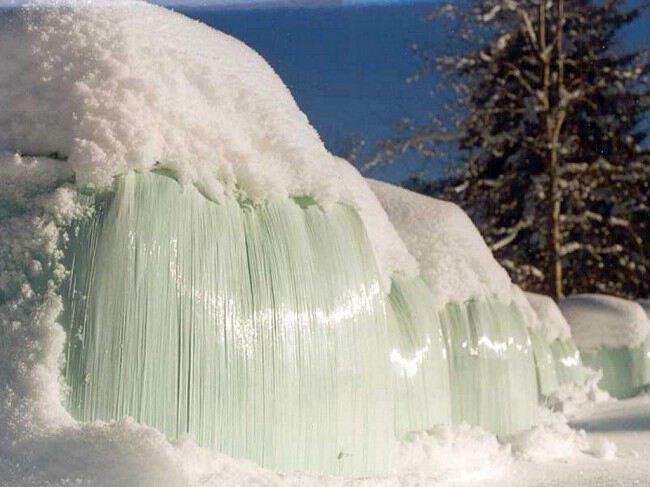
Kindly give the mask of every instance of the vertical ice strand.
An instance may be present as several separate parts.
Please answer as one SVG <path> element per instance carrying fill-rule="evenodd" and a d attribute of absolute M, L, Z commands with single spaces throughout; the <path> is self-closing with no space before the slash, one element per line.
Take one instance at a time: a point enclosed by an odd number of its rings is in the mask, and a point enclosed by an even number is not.
<path fill-rule="evenodd" d="M 525 293 L 517 285 L 513 285 L 513 300 L 520 312 L 527 326 L 532 346 L 535 361 L 538 389 L 539 395 L 542 400 L 551 395 L 559 386 L 558 377 L 556 369 L 556 362 L 551 349 L 552 339 L 550 339 L 548 331 L 543 325 L 536 311 L 531 305 Z"/>

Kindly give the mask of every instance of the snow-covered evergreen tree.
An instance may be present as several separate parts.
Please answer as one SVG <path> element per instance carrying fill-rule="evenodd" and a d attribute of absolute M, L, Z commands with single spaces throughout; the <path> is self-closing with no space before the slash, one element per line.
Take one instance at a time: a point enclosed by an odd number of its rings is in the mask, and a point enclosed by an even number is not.
<path fill-rule="evenodd" d="M 443 194 L 463 206 L 475 220 L 499 260 L 522 287 L 556 295 L 592 291 L 635 297 L 649 295 L 650 219 L 650 154 L 644 140 L 647 135 L 649 104 L 647 49 L 625 52 L 616 44 L 619 30 L 642 15 L 643 7 L 627 8 L 622 0 L 473 0 L 466 7 L 445 6 L 441 11 L 456 14 L 460 36 L 469 46 L 461 55 L 434 58 L 424 55 L 425 62 L 451 73 L 457 91 L 465 104 L 462 121 L 453 129 L 467 163 L 454 184 L 447 185 Z M 437 126 L 429 134 L 425 128 L 413 136 L 386 142 L 386 150 L 394 153 L 413 147 L 427 155 L 441 138 Z"/>

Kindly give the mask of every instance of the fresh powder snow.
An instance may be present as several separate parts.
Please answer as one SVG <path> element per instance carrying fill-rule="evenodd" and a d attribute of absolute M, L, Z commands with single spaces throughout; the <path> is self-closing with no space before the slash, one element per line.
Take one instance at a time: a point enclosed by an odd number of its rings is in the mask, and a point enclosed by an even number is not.
<path fill-rule="evenodd" d="M 463 302 L 469 299 L 494 296 L 509 304 L 512 295 L 510 278 L 507 273 L 497 262 L 476 227 L 464 211 L 454 204 L 418 194 L 390 184 L 368 179 L 369 183 L 410 252 L 420 265 L 421 275 L 430 286 L 437 305 L 442 306 L 450 302 Z"/>
<path fill-rule="evenodd" d="M 573 338 L 580 349 L 598 349 L 602 347 L 615 348 L 633 348 L 642 344 L 650 331 L 650 322 L 642 307 L 635 302 L 613 296 L 594 294 L 583 294 L 568 297 L 560 301 L 559 305 L 562 313 L 570 325 Z"/>
<path fill-rule="evenodd" d="M 566 339 L 571 337 L 571 329 L 566 319 L 560 310 L 556 302 L 549 296 L 541 294 L 526 292 L 525 296 L 528 302 L 536 314 L 540 323 L 540 327 L 547 341 L 551 342 L 557 339 Z"/>
<path fill-rule="evenodd" d="M 340 201 L 357 209 L 365 224 L 387 284 L 392 271 L 415 276 L 418 267 L 404 247 L 366 183 L 349 163 L 330 154 L 276 73 L 257 53 L 232 37 L 163 8 L 136 1 L 100 2 L 60 2 L 56 8 L 35 7 L 0 13 L 0 107 L 0 149 L 25 155 L 57 156 L 74 172 L 77 187 L 108 188 L 115 176 L 132 170 L 167 169 L 182 182 L 195 184 L 206 196 L 217 201 L 225 197 L 261 202 L 281 200 L 290 196 L 311 197 L 324 208 Z"/>

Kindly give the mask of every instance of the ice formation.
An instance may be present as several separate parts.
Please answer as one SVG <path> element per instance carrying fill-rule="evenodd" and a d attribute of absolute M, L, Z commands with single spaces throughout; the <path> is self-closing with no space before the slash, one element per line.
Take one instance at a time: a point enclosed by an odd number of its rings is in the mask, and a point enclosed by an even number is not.
<path fill-rule="evenodd" d="M 619 398 L 629 397 L 637 394 L 650 383 L 650 345 L 647 340 L 650 329 L 650 321 L 641 306 L 637 303 L 612 296 L 589 294 L 568 297 L 560 302 L 560 307 L 571 327 L 572 334 L 579 349 L 585 365 L 603 372 L 603 378 L 599 385 L 613 396 Z"/>
<path fill-rule="evenodd" d="M 365 183 L 347 162 L 330 155 L 276 73 L 257 53 L 232 37 L 165 9 L 140 2 L 121 1 L 115 2 L 61 2 L 57 8 L 37 7 L 2 13 L 0 37 L 0 107 L 0 149 L 32 155 L 57 155 L 74 173 L 78 186 L 110 187 L 114 176 L 133 170 L 168 169 L 182 183 L 193 183 L 210 198 L 220 202 L 226 197 L 260 203 L 310 195 L 323 208 L 339 202 L 355 207 L 362 217 L 383 271 L 385 285 L 395 269 L 415 276 L 416 266 Z"/>
<path fill-rule="evenodd" d="M 395 387 L 395 431 L 398 438 L 403 438 L 408 432 L 426 430 L 436 426 L 449 424 L 452 420 L 448 352 L 443 333 L 443 325 L 439 315 L 432 304 L 432 295 L 424 282 L 419 278 L 406 278 L 395 275 L 388 299 L 389 322 L 393 332 L 395 346 L 390 353 L 390 363 L 396 380 Z"/>
<path fill-rule="evenodd" d="M 455 205 L 423 196 L 389 184 L 369 180 L 370 186 L 378 197 L 408 248 L 418 261 L 424 279 L 430 287 L 434 305 L 438 310 L 447 344 L 451 377 L 452 417 L 455 422 L 465 421 L 501 435 L 508 434 L 526 429 L 534 423 L 537 399 L 537 390 L 531 340 L 519 311 L 512 299 L 512 291 L 509 276 L 496 261 L 474 225 L 465 213 Z"/>
<path fill-rule="evenodd" d="M 67 428 L 111 437 L 93 420 L 117 420 L 130 416 L 174 439 L 190 434 L 199 444 L 275 468 L 357 475 L 387 473 L 396 420 L 395 405 L 401 403 L 390 357 L 405 360 L 414 410 L 403 407 L 405 417 L 424 428 L 449 421 L 449 397 L 444 346 L 439 323 L 425 324 L 412 298 L 401 311 L 389 288 L 394 274 L 416 289 L 417 267 L 364 179 L 347 162 L 330 155 L 273 70 L 255 53 L 235 39 L 165 9 L 138 2 L 77 2 L 0 12 L 0 146 L 1 154 L 0 243 L 0 444 L 26 445 Z M 416 354 L 430 344 L 425 359 Z"/>
<path fill-rule="evenodd" d="M 550 396 L 559 386 L 556 369 L 556 362 L 550 346 L 551 342 L 547 339 L 547 335 L 542 327 L 542 323 L 523 291 L 517 285 L 513 285 L 513 301 L 520 312 L 528 328 L 535 360 L 538 390 L 541 397 L 544 398 Z"/>
<path fill-rule="evenodd" d="M 571 337 L 569 326 L 554 300 L 547 296 L 531 293 L 525 293 L 517 286 L 513 286 L 513 298 L 522 313 L 528 327 L 535 354 L 539 387 L 541 395 L 547 397 L 556 391 L 560 386 L 571 385 L 580 386 L 584 383 L 585 377 L 580 353 Z"/>

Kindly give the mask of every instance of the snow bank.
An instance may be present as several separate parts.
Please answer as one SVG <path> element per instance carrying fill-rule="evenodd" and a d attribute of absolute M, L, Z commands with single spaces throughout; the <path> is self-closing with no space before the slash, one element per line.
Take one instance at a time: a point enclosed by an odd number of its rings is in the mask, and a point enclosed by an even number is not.
<path fill-rule="evenodd" d="M 541 407 L 538 415 L 539 421 L 538 425 L 527 431 L 514 436 L 509 439 L 515 456 L 524 460 L 540 463 L 559 460 L 563 462 L 588 455 L 594 457 L 607 460 L 616 459 L 616 445 L 608 440 L 590 439 L 583 430 L 574 430 L 568 424 L 566 417 L 560 414 Z"/>
<path fill-rule="evenodd" d="M 495 260 L 476 227 L 465 213 L 457 205 L 418 194 L 383 182 L 368 180 L 370 186 L 377 196 L 409 250 L 419 263 L 421 274 L 430 287 L 438 305 L 443 305 L 449 302 L 461 302 L 469 299 L 490 296 L 496 296 L 508 304 L 511 298 L 511 285 L 509 275 Z"/>
<path fill-rule="evenodd" d="M 603 370 L 594 370 L 588 367 L 583 367 L 585 374 L 585 381 L 581 384 L 577 384 L 573 382 L 566 383 L 562 385 L 547 398 L 546 403 L 552 410 L 562 413 L 566 418 L 571 418 L 592 408 L 595 404 L 611 400 L 610 394 L 599 387 L 599 383 L 603 377 Z"/>
<path fill-rule="evenodd" d="M 235 459 L 219 453 L 200 448 L 187 439 L 171 444 L 157 431 L 127 419 L 118 422 L 69 425 L 52 432 L 35 436 L 16 442 L 6 449 L 0 444 L 0 484 L 15 487 L 57 486 L 120 487 L 128 486 L 149 487 L 219 486 L 240 487 L 254 486 L 375 487 L 397 487 L 407 485 L 430 485 L 496 479 L 506 474 L 513 462 L 509 446 L 500 445 L 495 437 L 478 428 L 465 425 L 440 427 L 426 432 L 413 433 L 407 439 L 394 445 L 395 453 L 391 472 L 388 476 L 351 479 L 299 473 L 272 472 L 246 460 Z"/>
<path fill-rule="evenodd" d="M 330 155 L 276 73 L 259 55 L 236 39 L 171 11 L 141 2 L 121 0 L 116 2 L 59 2 L 55 8 L 45 6 L 22 9 L 17 13 L 0 12 L 0 150 L 65 159 L 67 170 L 73 172 L 78 186 L 108 187 L 114 176 L 132 170 L 163 168 L 172 171 L 181 182 L 193 183 L 212 200 L 230 197 L 260 202 L 277 200 L 293 196 L 311 196 L 325 208 L 338 201 L 358 208 L 386 277 L 396 270 L 412 275 L 417 273 L 417 267 L 361 176 L 347 162 Z"/>
<path fill-rule="evenodd" d="M 650 330 L 650 322 L 642 307 L 637 303 L 620 298 L 611 296 L 594 294 L 583 294 L 565 298 L 559 304 L 561 310 L 570 325 L 573 338 L 580 349 L 591 350 L 606 347 L 610 348 L 637 347 L 646 339 Z"/>
<path fill-rule="evenodd" d="M 526 292 L 525 296 L 528 302 L 536 314 L 540 323 L 540 327 L 546 338 L 550 342 L 559 339 L 563 340 L 571 337 L 571 330 L 567 321 L 560 310 L 556 302 L 549 296 L 534 293 Z"/>

